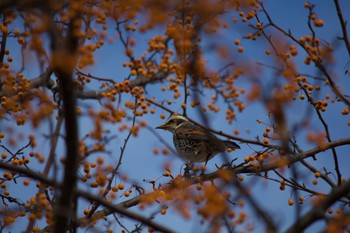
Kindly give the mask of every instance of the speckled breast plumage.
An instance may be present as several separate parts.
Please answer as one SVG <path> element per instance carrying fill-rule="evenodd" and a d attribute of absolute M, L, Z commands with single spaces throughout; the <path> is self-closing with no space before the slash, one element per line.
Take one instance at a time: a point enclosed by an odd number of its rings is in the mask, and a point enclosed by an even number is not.
<path fill-rule="evenodd" d="M 184 160 L 187 161 L 204 162 L 210 154 L 209 151 L 206 155 L 202 153 L 206 153 L 205 147 L 206 147 L 201 140 L 194 140 L 183 138 L 179 138 L 175 133 L 173 136 L 173 140 L 174 144 L 179 156 Z"/>

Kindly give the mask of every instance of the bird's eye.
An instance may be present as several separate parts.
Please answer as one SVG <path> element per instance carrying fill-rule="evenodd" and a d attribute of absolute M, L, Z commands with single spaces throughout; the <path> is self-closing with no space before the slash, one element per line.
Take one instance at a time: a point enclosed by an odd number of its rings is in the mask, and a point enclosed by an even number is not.
<path fill-rule="evenodd" d="M 174 123 L 174 120 L 172 119 L 167 123 L 171 124 Z"/>

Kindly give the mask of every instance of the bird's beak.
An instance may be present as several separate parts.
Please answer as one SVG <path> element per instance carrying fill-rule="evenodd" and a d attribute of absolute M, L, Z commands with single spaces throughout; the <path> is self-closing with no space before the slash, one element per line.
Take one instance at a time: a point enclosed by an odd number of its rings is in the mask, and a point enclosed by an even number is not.
<path fill-rule="evenodd" d="M 165 124 L 158 126 L 154 129 L 163 129 L 165 130 L 169 127 Z"/>

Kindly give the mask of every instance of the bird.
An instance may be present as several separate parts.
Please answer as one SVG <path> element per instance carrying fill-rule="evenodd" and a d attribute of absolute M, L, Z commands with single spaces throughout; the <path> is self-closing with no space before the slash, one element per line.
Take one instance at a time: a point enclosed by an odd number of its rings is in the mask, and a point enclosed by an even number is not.
<path fill-rule="evenodd" d="M 205 162 L 205 164 L 217 154 L 224 151 L 229 148 L 234 149 L 240 149 L 240 146 L 234 142 L 227 140 L 222 140 L 218 138 L 203 128 L 202 128 L 191 123 L 188 118 L 181 115 L 177 115 L 173 114 L 165 123 L 161 125 L 156 127 L 156 129 L 161 129 L 169 131 L 173 134 L 173 142 L 179 157 L 183 160 L 190 163 L 197 162 Z"/>

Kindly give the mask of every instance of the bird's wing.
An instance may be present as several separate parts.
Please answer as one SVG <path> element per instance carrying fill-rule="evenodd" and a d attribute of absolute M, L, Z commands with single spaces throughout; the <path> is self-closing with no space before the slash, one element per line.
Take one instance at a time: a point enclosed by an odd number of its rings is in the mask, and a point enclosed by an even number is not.
<path fill-rule="evenodd" d="M 219 139 L 205 130 L 199 127 L 195 126 L 191 124 L 187 124 L 179 127 L 175 130 L 175 134 L 176 134 L 178 138 L 182 138 L 194 140 L 217 140 Z"/>

